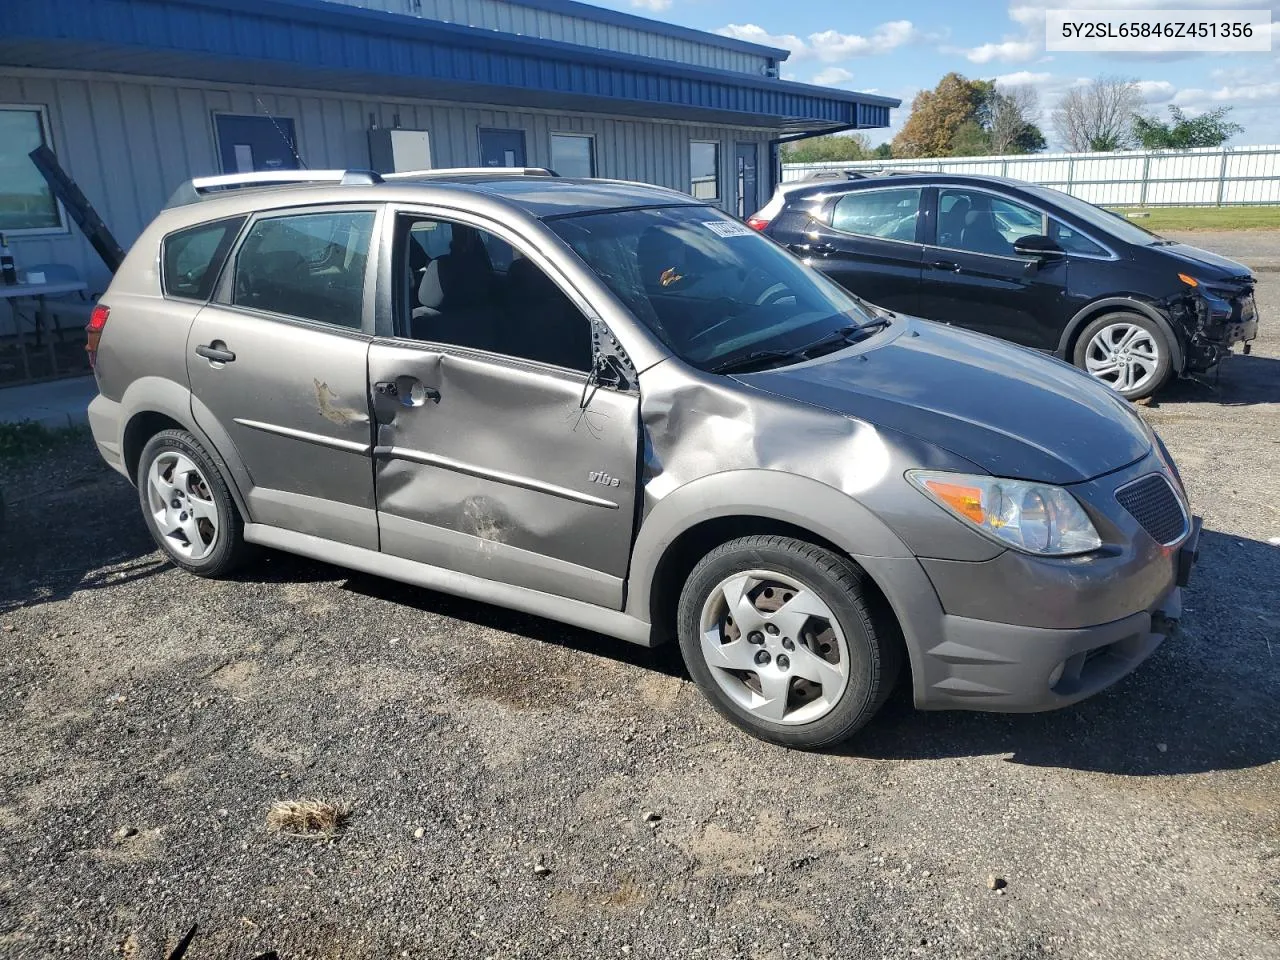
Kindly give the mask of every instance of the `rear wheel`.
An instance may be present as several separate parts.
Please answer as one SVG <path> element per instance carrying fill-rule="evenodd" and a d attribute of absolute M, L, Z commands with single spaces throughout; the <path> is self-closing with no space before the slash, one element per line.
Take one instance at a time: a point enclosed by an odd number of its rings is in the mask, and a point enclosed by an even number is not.
<path fill-rule="evenodd" d="M 1133 313 L 1113 313 L 1097 318 L 1086 326 L 1077 340 L 1074 359 L 1076 365 L 1115 390 L 1127 399 L 1134 400 L 1152 395 L 1164 385 L 1172 374 L 1172 350 L 1165 333 L 1157 323 L 1144 315 Z"/>
<path fill-rule="evenodd" d="M 863 572 L 847 559 L 812 544 L 781 536 L 754 536 L 731 541 L 710 552 L 693 570 L 680 597 L 679 636 L 684 659 L 693 678 L 722 715 L 756 737 L 796 749 L 817 749 L 842 742 L 863 726 L 887 699 L 899 669 L 900 649 L 895 636 L 878 623 L 869 603 L 870 587 Z"/>
<path fill-rule="evenodd" d="M 164 430 L 152 437 L 141 453 L 136 480 L 143 514 L 153 538 L 175 564 L 192 573 L 206 577 L 221 577 L 231 572 L 242 563 L 249 550 L 243 538 L 243 522 L 216 462 L 195 437 L 183 430 Z"/>

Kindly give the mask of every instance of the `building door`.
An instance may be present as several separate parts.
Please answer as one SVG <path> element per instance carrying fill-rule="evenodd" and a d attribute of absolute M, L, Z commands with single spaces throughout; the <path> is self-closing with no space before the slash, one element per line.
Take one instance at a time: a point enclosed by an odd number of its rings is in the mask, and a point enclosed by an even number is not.
<path fill-rule="evenodd" d="M 292 118 L 283 117 L 216 114 L 215 123 L 223 173 L 227 174 L 298 169 L 295 128 Z"/>
<path fill-rule="evenodd" d="M 527 167 L 524 130 L 480 128 L 478 132 L 479 139 L 480 165 L 486 167 Z"/>
<path fill-rule="evenodd" d="M 737 202 L 737 214 L 742 220 L 755 213 L 759 207 L 759 198 L 757 168 L 758 164 L 758 148 L 756 143 L 737 143 L 736 148 Z"/>

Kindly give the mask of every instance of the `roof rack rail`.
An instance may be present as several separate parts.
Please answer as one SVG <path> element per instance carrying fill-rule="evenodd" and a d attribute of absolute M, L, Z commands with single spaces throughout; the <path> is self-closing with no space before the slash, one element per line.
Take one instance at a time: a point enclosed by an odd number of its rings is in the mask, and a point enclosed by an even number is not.
<path fill-rule="evenodd" d="M 453 176 L 473 176 L 477 175 L 551 177 L 560 177 L 555 171 L 545 167 L 459 167 L 455 168 L 438 168 L 383 174 L 383 180 L 404 180 L 434 178 L 447 178 Z"/>
<path fill-rule="evenodd" d="M 345 185 L 369 185 L 381 183 L 383 179 L 378 173 L 366 170 L 280 170 L 241 173 L 195 178 L 181 185 L 172 196 L 166 207 L 180 206 L 206 199 L 209 195 L 236 189 L 296 184 L 335 183 Z"/>

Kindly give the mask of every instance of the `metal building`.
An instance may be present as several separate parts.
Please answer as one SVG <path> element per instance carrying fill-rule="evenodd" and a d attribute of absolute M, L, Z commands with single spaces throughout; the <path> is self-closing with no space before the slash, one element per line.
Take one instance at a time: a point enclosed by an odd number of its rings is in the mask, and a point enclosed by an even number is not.
<path fill-rule="evenodd" d="M 765 201 L 778 175 L 776 140 L 794 134 L 887 126 L 894 99 L 784 81 L 777 76 L 787 52 L 565 0 L 5 0 L 0 5 L 0 227 L 22 261 L 73 263 L 97 290 L 107 282 L 104 269 L 26 157 L 31 148 L 46 143 L 126 247 L 182 180 L 211 173 L 296 167 L 398 170 L 453 166 L 548 166 L 564 174 L 643 180 L 684 190 L 745 217 Z"/>

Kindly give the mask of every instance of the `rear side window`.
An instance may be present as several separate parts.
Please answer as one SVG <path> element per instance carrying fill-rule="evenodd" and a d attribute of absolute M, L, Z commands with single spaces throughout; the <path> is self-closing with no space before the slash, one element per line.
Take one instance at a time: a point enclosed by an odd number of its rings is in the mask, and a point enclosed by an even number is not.
<path fill-rule="evenodd" d="M 860 191 L 848 194 L 837 201 L 833 214 L 832 225 L 834 229 L 853 234 L 904 241 L 915 241 L 922 191 L 919 187 L 886 190 Z"/>
<path fill-rule="evenodd" d="M 245 218 L 239 217 L 201 225 L 171 234 L 164 239 L 162 246 L 162 286 L 165 296 L 205 301 L 210 297 L 217 276 L 229 250 Z"/>
<path fill-rule="evenodd" d="M 373 211 L 341 211 L 292 215 L 258 220 L 250 229 L 236 257 L 232 298 L 235 305 L 357 330 L 361 328 L 366 267 L 375 217 Z"/>

